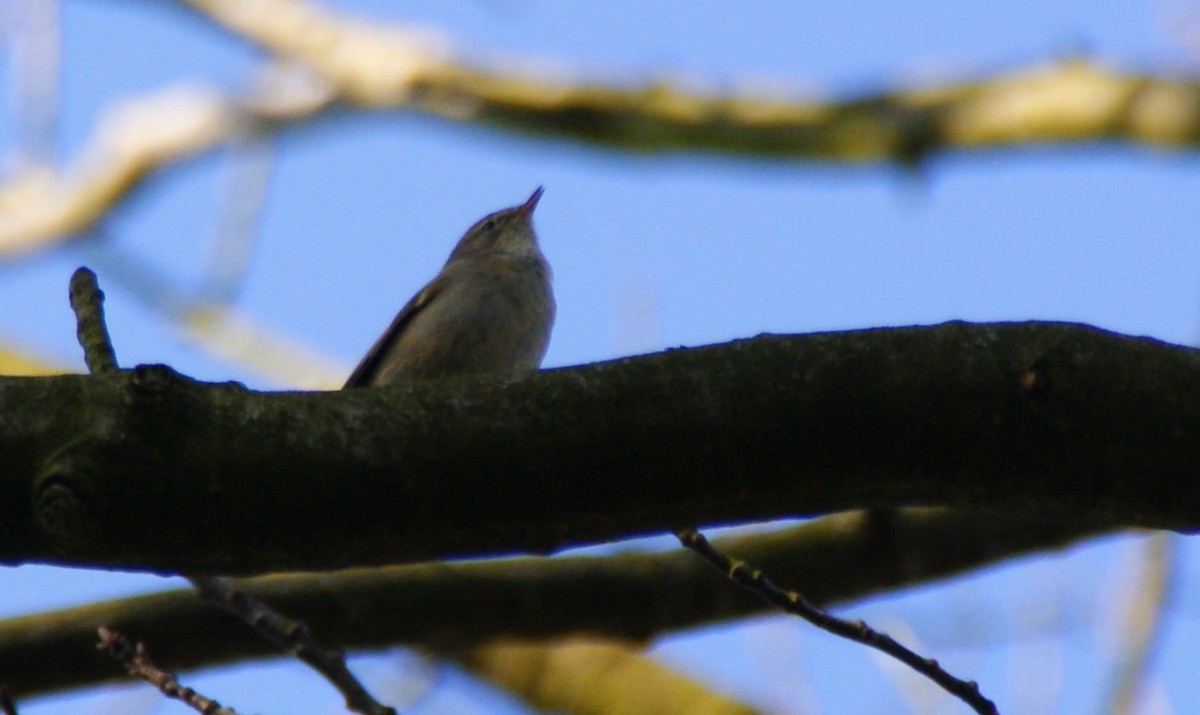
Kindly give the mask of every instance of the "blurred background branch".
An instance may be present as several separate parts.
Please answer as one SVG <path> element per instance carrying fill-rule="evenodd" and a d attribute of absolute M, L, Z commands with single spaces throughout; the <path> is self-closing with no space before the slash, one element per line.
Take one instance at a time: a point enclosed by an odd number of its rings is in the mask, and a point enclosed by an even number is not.
<path fill-rule="evenodd" d="M 419 111 L 454 121 L 485 124 L 545 139 L 569 139 L 636 152 L 712 152 L 775 160 L 912 163 L 934 153 L 1115 141 L 1189 150 L 1200 136 L 1200 82 L 1129 73 L 1081 59 L 1040 64 L 977 80 L 894 90 L 850 101 L 790 100 L 749 95 L 694 93 L 667 83 L 625 88 L 552 79 L 537 72 L 488 71 L 449 62 L 423 62 L 397 76 L 383 74 L 397 63 L 384 63 L 372 70 L 388 88 L 362 98 L 367 78 L 340 79 L 346 86 L 323 85 L 321 79 L 295 79 L 296 65 L 265 71 L 251 94 L 234 97 L 210 87 L 180 84 L 111 108 L 79 155 L 53 174 L 19 174 L 0 187 L 0 257 L 47 248 L 89 228 L 140 183 L 166 169 L 254 133 L 273 132 L 350 108 Z M 397 38 L 394 52 L 406 56 L 414 51 Z"/>

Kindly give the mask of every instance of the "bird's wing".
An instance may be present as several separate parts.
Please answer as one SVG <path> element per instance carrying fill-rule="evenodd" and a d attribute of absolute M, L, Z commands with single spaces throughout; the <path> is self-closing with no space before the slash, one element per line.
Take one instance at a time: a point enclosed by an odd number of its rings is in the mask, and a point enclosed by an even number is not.
<path fill-rule="evenodd" d="M 342 389 L 370 386 L 375 378 L 381 363 L 408 324 L 441 292 L 444 283 L 439 276 L 411 298 L 395 317 L 389 327 L 379 338 L 351 374 Z"/>

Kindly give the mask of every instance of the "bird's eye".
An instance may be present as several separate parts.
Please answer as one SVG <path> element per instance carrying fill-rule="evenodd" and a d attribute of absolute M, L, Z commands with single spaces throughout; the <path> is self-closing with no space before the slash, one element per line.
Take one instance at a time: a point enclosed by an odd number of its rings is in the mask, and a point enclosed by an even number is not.
<path fill-rule="evenodd" d="M 482 227 L 484 231 L 490 232 L 495 228 L 496 222 L 489 219 L 484 223 Z"/>

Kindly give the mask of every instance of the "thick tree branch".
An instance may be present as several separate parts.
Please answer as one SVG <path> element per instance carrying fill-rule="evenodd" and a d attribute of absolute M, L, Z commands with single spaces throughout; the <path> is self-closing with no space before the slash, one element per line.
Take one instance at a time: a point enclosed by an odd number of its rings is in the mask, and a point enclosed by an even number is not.
<path fill-rule="evenodd" d="M 255 393 L 235 384 L 198 384 L 160 366 L 144 366 L 110 376 L 0 379 L 0 559 L 194 573 L 240 573 L 337 567 L 554 549 L 669 529 L 675 523 L 709 525 L 817 514 L 854 508 L 923 505 L 1042 512 L 1126 525 L 1187 529 L 1200 526 L 1199 442 L 1191 438 L 1200 428 L 1200 354 L 1193 350 L 1067 323 L 951 325 L 762 338 L 508 378 L 476 377 L 341 393 Z"/>
<path fill-rule="evenodd" d="M 737 618 L 769 609 L 762 600 L 736 590 L 691 553 L 673 550 L 659 553 L 627 553 L 604 557 L 530 558 L 393 567 L 324 574 L 275 576 L 239 582 L 238 587 L 305 621 L 317 636 L 353 649 L 376 648 L 402 643 L 458 652 L 500 638 L 552 638 L 581 632 L 638 641 L 678 629 Z M 715 540 L 720 548 L 760 565 L 782 581 L 803 584 L 815 603 L 842 602 L 958 573 L 1006 558 L 1066 545 L 1101 532 L 1097 526 L 1039 521 L 1002 514 L 903 510 L 883 520 L 860 512 L 831 516 L 783 530 Z M 278 654 L 272 646 L 200 601 L 190 588 L 0 620 L 0 671 L 18 695 L 93 684 L 113 676 L 110 665 L 91 651 L 96 625 L 108 624 L 136 638 L 153 638 L 157 655 L 181 669 Z"/>

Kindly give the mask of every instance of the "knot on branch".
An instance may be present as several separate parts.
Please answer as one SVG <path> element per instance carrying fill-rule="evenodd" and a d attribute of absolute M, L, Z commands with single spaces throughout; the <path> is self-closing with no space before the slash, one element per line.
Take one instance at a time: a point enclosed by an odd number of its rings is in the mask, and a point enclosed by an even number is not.
<path fill-rule="evenodd" d="M 51 542 L 62 548 L 74 548 L 90 542 L 99 533 L 98 512 L 95 503 L 96 499 L 91 487 L 96 476 L 77 457 L 60 455 L 52 459 L 36 481 L 33 496 L 33 512 L 36 524 Z"/>
<path fill-rule="evenodd" d="M 170 391 L 184 379 L 179 373 L 169 366 L 161 364 L 142 364 L 133 368 L 130 384 L 134 396 L 138 398 L 157 398 Z"/>
<path fill-rule="evenodd" d="M 1053 384 L 1051 377 L 1051 360 L 1047 354 L 1042 354 L 1020 375 L 1019 382 L 1022 391 L 1029 397 L 1036 400 L 1044 398 L 1048 395 Z"/>

